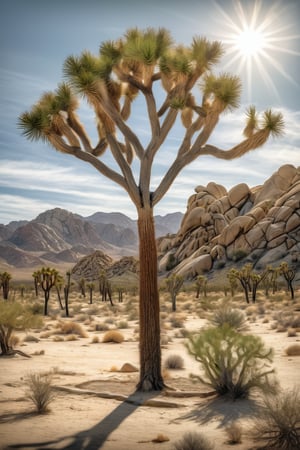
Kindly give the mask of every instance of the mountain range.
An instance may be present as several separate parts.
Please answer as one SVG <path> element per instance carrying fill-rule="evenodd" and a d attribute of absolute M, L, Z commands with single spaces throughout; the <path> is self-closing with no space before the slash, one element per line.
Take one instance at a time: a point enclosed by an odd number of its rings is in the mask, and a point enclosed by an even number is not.
<path fill-rule="evenodd" d="M 138 251 L 137 222 L 121 213 L 115 212 L 110 213 L 98 212 L 88 217 L 83 217 L 60 208 L 56 208 L 39 214 L 33 221 L 13 221 L 6 225 L 0 225 L 0 264 L 5 270 L 9 270 L 9 266 L 20 268 L 54 264 L 75 263 L 81 258 L 99 249 L 113 258 L 125 256 L 136 255 Z M 183 216 L 179 211 L 168 215 L 155 217 L 157 237 L 177 232 Z"/>

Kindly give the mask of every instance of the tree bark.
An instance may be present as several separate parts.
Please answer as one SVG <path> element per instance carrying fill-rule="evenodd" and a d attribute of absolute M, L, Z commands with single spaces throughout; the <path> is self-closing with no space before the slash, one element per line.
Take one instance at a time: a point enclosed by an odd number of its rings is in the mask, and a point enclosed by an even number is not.
<path fill-rule="evenodd" d="M 139 250 L 140 266 L 140 289 L 139 293 L 140 297 L 139 307 L 140 315 L 140 379 L 136 390 L 144 391 L 161 390 L 165 387 L 161 373 L 160 325 L 160 316 L 159 297 L 157 277 L 157 253 L 155 235 L 155 228 L 153 214 L 153 208 L 151 206 L 138 208 L 138 215 Z"/>

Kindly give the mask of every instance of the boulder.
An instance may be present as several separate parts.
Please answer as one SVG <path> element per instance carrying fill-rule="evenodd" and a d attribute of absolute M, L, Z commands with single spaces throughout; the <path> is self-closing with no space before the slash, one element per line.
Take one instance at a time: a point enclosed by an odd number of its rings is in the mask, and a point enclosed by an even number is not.
<path fill-rule="evenodd" d="M 243 183 L 240 183 L 229 190 L 228 195 L 228 199 L 231 206 L 237 206 L 237 208 L 241 203 L 245 203 L 246 199 L 248 198 L 250 194 L 250 190 L 247 184 Z"/>

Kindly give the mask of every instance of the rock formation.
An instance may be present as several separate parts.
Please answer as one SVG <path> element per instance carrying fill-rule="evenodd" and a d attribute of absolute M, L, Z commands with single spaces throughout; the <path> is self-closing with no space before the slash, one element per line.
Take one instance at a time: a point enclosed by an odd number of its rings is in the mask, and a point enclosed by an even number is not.
<path fill-rule="evenodd" d="M 170 269 L 187 278 L 192 278 L 205 272 L 223 267 L 228 263 L 238 261 L 251 262 L 258 271 L 269 265 L 278 265 L 282 260 L 294 266 L 300 272 L 300 169 L 290 165 L 284 165 L 262 185 L 250 189 L 246 183 L 238 184 L 228 191 L 222 186 L 212 182 L 205 186 L 197 186 L 194 193 L 188 200 L 187 209 L 178 232 L 175 236 L 162 239 L 158 242 L 159 258 L 159 269 L 162 274 Z"/>

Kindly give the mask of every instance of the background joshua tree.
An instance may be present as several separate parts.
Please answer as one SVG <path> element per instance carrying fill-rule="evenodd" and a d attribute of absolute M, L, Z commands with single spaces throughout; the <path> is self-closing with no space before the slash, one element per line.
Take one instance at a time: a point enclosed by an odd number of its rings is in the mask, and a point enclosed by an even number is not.
<path fill-rule="evenodd" d="M 41 287 L 44 292 L 44 315 L 46 316 L 48 313 L 48 304 L 50 296 L 51 289 L 53 288 L 60 279 L 60 277 L 59 273 L 56 269 L 47 267 L 47 268 L 43 267 L 43 268 L 35 272 L 34 273 L 33 275 L 36 280 L 37 285 L 41 286 Z"/>
<path fill-rule="evenodd" d="M 12 277 L 11 276 L 8 272 L 3 272 L 1 273 L 0 274 L 0 287 L 2 287 L 3 295 L 4 300 L 7 300 L 8 298 L 10 287 L 10 281 Z"/>
<path fill-rule="evenodd" d="M 286 281 L 289 292 L 290 291 L 292 301 L 294 298 L 294 289 L 292 283 L 295 277 L 295 271 L 291 266 L 290 268 L 286 262 L 284 262 L 280 264 L 279 269 L 279 274 L 283 275 Z"/>
<path fill-rule="evenodd" d="M 270 135 L 280 135 L 283 129 L 282 115 L 269 110 L 264 113 L 260 123 L 254 107 L 248 109 L 244 140 L 230 149 L 224 150 L 209 144 L 208 141 L 222 114 L 238 107 L 241 89 L 240 79 L 225 72 L 217 76 L 210 70 L 221 58 L 223 51 L 220 41 L 209 42 L 206 38 L 194 37 L 190 46 L 176 45 L 167 30 L 149 28 L 145 30 L 129 29 L 119 40 L 102 42 L 98 56 L 85 51 L 78 56 L 69 56 L 64 63 L 64 72 L 67 82 L 59 85 L 56 91 L 45 93 L 31 109 L 20 116 L 19 123 L 24 135 L 31 140 L 42 140 L 52 145 L 56 150 L 69 154 L 90 164 L 98 171 L 121 186 L 128 194 L 136 208 L 138 217 L 140 273 L 140 378 L 137 388 L 141 390 L 161 390 L 164 384 L 161 372 L 159 297 L 157 278 L 157 256 L 153 210 L 166 193 L 182 169 L 202 155 L 207 155 L 228 160 L 236 158 L 264 144 Z M 167 171 L 156 186 L 151 177 L 154 164 L 166 147 L 166 141 L 179 115 L 181 117 L 183 129 L 182 141 Z M 134 101 L 139 94 L 144 98 L 145 115 L 148 119 L 150 135 L 148 142 L 143 143 L 126 121 L 130 117 Z M 99 141 L 94 147 L 76 113 L 80 97 L 84 97 L 95 112 Z M 116 164 L 111 165 L 101 157 L 108 148 Z"/>
<path fill-rule="evenodd" d="M 176 311 L 176 301 L 177 295 L 179 292 L 184 282 L 184 278 L 182 276 L 173 274 L 172 275 L 168 277 L 165 281 L 167 290 L 170 294 L 171 295 L 172 309 L 173 312 Z"/>

